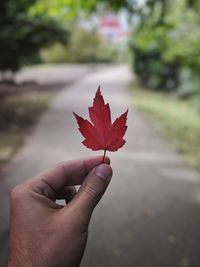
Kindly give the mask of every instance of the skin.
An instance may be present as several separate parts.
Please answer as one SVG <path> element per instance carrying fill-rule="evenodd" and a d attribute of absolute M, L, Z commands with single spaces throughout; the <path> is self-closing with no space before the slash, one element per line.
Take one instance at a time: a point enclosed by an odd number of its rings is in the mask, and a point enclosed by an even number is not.
<path fill-rule="evenodd" d="M 16 186 L 11 193 L 11 223 L 9 253 L 7 267 L 62 267 L 75 267 L 79 266 L 83 255 L 87 240 L 88 232 L 88 227 L 92 213 L 97 204 L 103 195 L 109 183 L 112 176 L 112 168 L 109 166 L 110 162 L 107 157 L 102 165 L 102 157 L 96 157 L 82 160 L 70 161 L 62 163 L 49 170 L 45 171 L 21 184 Z M 66 206 L 55 203 L 55 199 L 65 199 Z M 77 193 L 74 185 L 81 185 Z"/>

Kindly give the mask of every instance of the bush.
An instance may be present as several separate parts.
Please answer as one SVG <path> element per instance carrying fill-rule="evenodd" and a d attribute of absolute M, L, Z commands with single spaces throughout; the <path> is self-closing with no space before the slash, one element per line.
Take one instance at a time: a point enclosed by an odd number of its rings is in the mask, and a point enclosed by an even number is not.
<path fill-rule="evenodd" d="M 179 81 L 179 75 L 180 67 L 179 62 L 175 57 L 171 60 L 166 60 L 164 57 L 165 52 L 166 52 L 169 40 L 168 35 L 170 31 L 171 27 L 167 26 L 161 25 L 153 29 L 151 26 L 147 25 L 147 26 L 140 29 L 134 33 L 134 38 L 132 42 L 131 47 L 133 55 L 133 66 L 143 85 L 151 89 L 164 90 L 166 91 L 173 90 L 178 87 Z"/>
<path fill-rule="evenodd" d="M 196 93 L 200 91 L 200 78 L 199 80 L 200 64 L 199 43 L 200 39 L 199 14 L 196 8 L 187 5 L 187 1 L 174 0 L 162 1 L 163 8 L 159 16 L 159 5 L 158 1 L 153 1 L 154 7 L 149 15 L 144 14 L 133 33 L 131 44 L 132 59 L 133 67 L 143 85 L 151 89 L 155 89 L 165 91 L 174 91 L 178 90 L 179 95 L 183 95 L 188 96 Z"/>
<path fill-rule="evenodd" d="M 106 45 L 95 31 L 90 32 L 79 28 L 75 28 L 71 33 L 67 44 L 61 44 L 57 43 L 47 48 L 41 50 L 41 57 L 44 62 L 52 63 L 63 62 L 78 62 L 82 63 L 93 62 L 107 62 L 116 61 L 118 58 L 118 50 L 114 47 Z"/>
<path fill-rule="evenodd" d="M 133 48 L 134 54 L 134 58 L 133 65 L 136 73 L 140 78 L 141 83 L 148 88 L 153 89 L 159 90 L 170 91 L 176 88 L 178 84 L 179 74 L 179 66 L 175 62 L 171 63 L 167 63 L 162 60 L 162 54 L 158 51 L 143 51 L 137 48 Z"/>

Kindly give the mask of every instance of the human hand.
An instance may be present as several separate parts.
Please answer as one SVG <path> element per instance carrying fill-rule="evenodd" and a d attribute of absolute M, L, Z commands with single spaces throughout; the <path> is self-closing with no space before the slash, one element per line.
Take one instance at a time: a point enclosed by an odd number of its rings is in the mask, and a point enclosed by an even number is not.
<path fill-rule="evenodd" d="M 14 188 L 11 193 L 11 225 L 9 254 L 7 267 L 76 267 L 80 264 L 86 244 L 88 232 L 88 226 L 92 212 L 104 193 L 110 181 L 112 174 L 112 170 L 109 164 L 109 158 L 105 159 L 106 164 L 102 164 L 102 157 L 97 157 L 84 160 L 71 161 L 65 162 L 30 179 Z M 66 205 L 62 206 L 54 202 L 57 199 L 65 199 Z M 81 185 L 80 189 L 76 192 L 75 185 Z"/>

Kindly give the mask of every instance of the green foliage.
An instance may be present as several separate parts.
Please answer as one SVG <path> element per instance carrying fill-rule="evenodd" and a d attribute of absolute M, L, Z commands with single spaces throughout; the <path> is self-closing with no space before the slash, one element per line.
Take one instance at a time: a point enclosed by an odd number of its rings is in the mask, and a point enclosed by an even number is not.
<path fill-rule="evenodd" d="M 167 48 L 168 42 L 169 42 L 167 34 L 171 27 L 169 26 L 160 25 L 152 30 L 151 26 L 148 25 L 134 34 L 134 41 L 132 44 L 132 49 L 134 53 L 134 65 L 135 71 L 141 79 L 142 83 L 149 88 L 158 89 L 162 88 L 163 89 L 170 90 L 176 87 L 178 83 L 179 62 L 174 60 L 170 61 L 165 60 L 163 56 Z"/>
<path fill-rule="evenodd" d="M 29 6 L 35 2 L 34 0 L 28 2 L 21 0 L 16 1 L 12 0 L 5 1 L 1 2 L 0 9 L 0 71 L 4 71 L 9 70 L 16 71 L 24 61 L 35 56 L 40 48 L 55 41 L 56 40 L 63 41 L 65 40 L 66 32 L 59 23 L 52 19 L 39 17 L 40 16 L 34 17 L 29 15 L 28 12 Z"/>
<path fill-rule="evenodd" d="M 184 89 L 183 83 L 190 84 L 190 92 L 192 93 L 199 90 L 199 82 L 193 82 L 197 80 L 197 74 L 200 70 L 200 55 L 199 44 L 200 40 L 199 13 L 195 1 L 179 0 L 172 0 L 166 1 L 152 0 L 152 6 L 150 6 L 147 1 L 146 7 L 149 12 L 140 14 L 140 18 L 132 37 L 131 44 L 133 66 L 143 84 L 149 88 L 164 90 L 179 90 L 179 92 L 183 89 L 182 93 L 189 91 Z M 191 75 L 183 75 L 184 70 L 188 70 Z"/>
<path fill-rule="evenodd" d="M 118 56 L 118 50 L 105 44 L 99 36 L 95 31 L 87 31 L 83 29 L 79 28 L 74 28 L 71 32 L 69 39 L 66 45 L 58 43 L 54 44 L 54 45 L 47 48 L 42 49 L 41 53 L 41 57 L 44 62 L 52 63 L 61 62 L 78 62 L 82 63 L 93 62 L 108 62 L 117 60 Z"/>
<path fill-rule="evenodd" d="M 102 3 L 107 5 L 116 10 L 117 10 L 122 7 L 130 8 L 131 7 L 137 3 L 137 0 L 132 0 L 132 2 L 130 5 L 129 0 L 117 0 L 119 1 L 111 0 L 75 0 L 77 1 L 71 0 L 59 0 L 55 1 L 53 0 L 49 0 L 47 1 L 38 1 L 31 7 L 30 12 L 33 15 L 44 15 L 48 14 L 48 16 L 56 18 L 60 18 L 65 19 L 72 20 L 78 16 L 82 13 L 89 13 L 96 10 L 97 6 Z"/>

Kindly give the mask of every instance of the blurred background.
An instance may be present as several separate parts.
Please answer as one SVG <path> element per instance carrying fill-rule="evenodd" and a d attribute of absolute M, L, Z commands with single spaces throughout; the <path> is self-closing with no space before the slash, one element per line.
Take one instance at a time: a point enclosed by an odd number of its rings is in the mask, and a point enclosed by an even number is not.
<path fill-rule="evenodd" d="M 101 83 L 106 98 L 113 106 L 114 114 L 118 115 L 129 106 L 130 112 L 128 124 L 130 129 L 127 138 L 127 147 L 117 156 L 112 155 L 115 167 L 120 175 L 125 177 L 130 191 L 122 190 L 123 184 L 115 182 L 95 219 L 88 251 L 83 266 L 138 266 L 142 267 L 179 266 L 185 267 L 200 266 L 199 250 L 200 234 L 198 227 L 200 220 L 200 182 L 199 178 L 200 162 L 200 0 L 194 0 L 59 0 L 55 1 L 51 0 L 1 0 L 0 5 L 0 181 L 1 189 L 0 234 L 1 262 L 3 267 L 5 262 L 9 227 L 8 197 L 10 189 L 17 183 L 60 160 L 87 155 L 91 152 L 84 150 L 80 144 L 81 138 L 75 131 L 74 121 L 66 118 L 71 116 L 71 111 L 79 111 L 83 114 L 91 103 L 97 86 Z M 74 144 L 70 154 L 63 150 L 63 144 L 56 143 L 58 139 L 68 145 L 67 140 Z M 104 219 L 112 221 L 112 227 L 103 222 L 103 228 L 95 228 L 95 224 Z M 110 209 L 120 216 L 109 218 Z M 38 151 L 44 151 L 43 159 L 38 158 Z M 116 208 L 116 198 L 122 205 Z M 97 240 L 102 233 L 102 240 L 97 244 Z M 126 166 L 125 171 L 122 162 Z M 124 218 L 121 222 L 119 217 Z"/>

